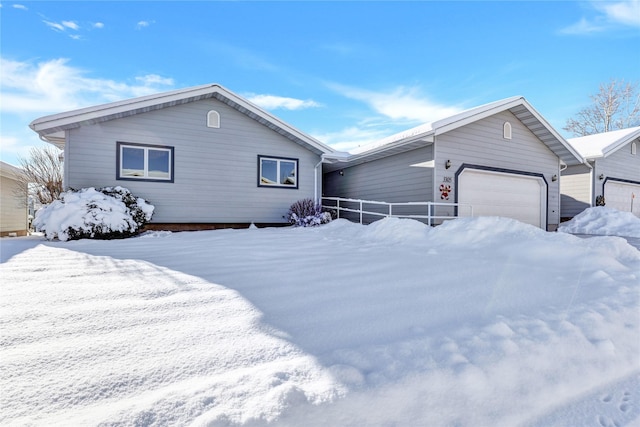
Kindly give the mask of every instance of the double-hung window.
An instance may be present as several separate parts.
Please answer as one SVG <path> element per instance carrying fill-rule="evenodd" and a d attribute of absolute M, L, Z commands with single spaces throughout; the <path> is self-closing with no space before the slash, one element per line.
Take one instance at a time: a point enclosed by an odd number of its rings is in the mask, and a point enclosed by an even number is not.
<path fill-rule="evenodd" d="M 298 188 L 298 159 L 283 158 L 277 157 L 273 157 L 258 155 L 258 186 L 263 187 Z"/>
<path fill-rule="evenodd" d="M 174 178 L 173 168 L 174 160 L 174 147 L 117 142 L 117 179 L 124 180 L 136 180 L 173 182 Z"/>

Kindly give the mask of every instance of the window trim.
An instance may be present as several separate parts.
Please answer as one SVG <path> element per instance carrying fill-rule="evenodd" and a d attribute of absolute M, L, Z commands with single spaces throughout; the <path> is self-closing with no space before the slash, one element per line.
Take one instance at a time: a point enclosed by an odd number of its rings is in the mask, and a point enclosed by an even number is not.
<path fill-rule="evenodd" d="M 634 140 L 634 142 L 632 142 L 631 147 L 631 153 L 632 155 L 636 155 L 637 149 L 637 144 Z"/>
<path fill-rule="evenodd" d="M 257 186 L 263 188 L 272 188 L 295 189 L 299 189 L 299 159 L 295 158 L 290 158 L 277 156 L 259 155 L 257 157 Z M 280 162 L 284 161 L 287 162 L 293 162 L 295 165 L 295 177 L 296 175 L 295 185 L 289 185 L 277 183 L 271 184 L 262 183 L 261 176 L 262 178 L 262 160 L 270 160 L 278 162 L 277 170 L 279 175 L 280 166 Z"/>
<path fill-rule="evenodd" d="M 128 142 L 116 141 L 116 180 L 118 180 L 152 182 L 159 182 L 174 183 L 174 167 L 175 151 L 173 146 L 167 146 L 150 144 L 130 143 Z M 122 149 L 128 147 L 139 149 L 144 149 L 144 158 L 145 165 L 143 177 L 122 176 Z M 148 176 L 148 155 L 149 149 L 169 152 L 169 178 L 156 178 Z"/>

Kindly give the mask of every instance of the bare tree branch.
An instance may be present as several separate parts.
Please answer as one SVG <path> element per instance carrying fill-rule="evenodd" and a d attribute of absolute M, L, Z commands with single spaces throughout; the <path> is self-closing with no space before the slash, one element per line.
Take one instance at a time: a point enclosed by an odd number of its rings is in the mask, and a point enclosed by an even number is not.
<path fill-rule="evenodd" d="M 638 83 L 626 83 L 622 80 L 611 79 L 608 83 L 600 83 L 598 94 L 590 95 L 591 105 L 582 109 L 572 118 L 568 119 L 563 129 L 571 132 L 576 136 L 583 136 L 636 126 L 640 124 L 640 94 L 638 90 Z"/>
<path fill-rule="evenodd" d="M 15 196 L 23 200 L 27 200 L 27 194 L 42 204 L 48 204 L 57 199 L 63 190 L 63 179 L 62 160 L 60 151 L 52 147 L 46 147 L 44 148 L 31 148 L 28 159 L 20 158 L 21 169 L 21 173 L 16 175 L 16 180 L 24 184 L 20 186 L 23 190 Z"/>

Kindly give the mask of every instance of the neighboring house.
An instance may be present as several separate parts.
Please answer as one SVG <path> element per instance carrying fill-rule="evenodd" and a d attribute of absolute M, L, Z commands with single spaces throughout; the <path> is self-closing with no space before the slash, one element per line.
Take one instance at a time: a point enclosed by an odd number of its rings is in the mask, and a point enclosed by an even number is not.
<path fill-rule="evenodd" d="M 513 97 L 468 110 L 447 118 L 420 126 L 385 139 L 351 155 L 346 163 L 326 165 L 324 179 L 324 195 L 391 202 L 440 202 L 450 205 L 455 202 L 461 204 L 459 208 L 446 206 L 437 210 L 437 215 L 471 215 L 470 204 L 473 216 L 500 216 L 513 218 L 549 230 L 555 230 L 560 220 L 560 200 L 559 179 L 561 168 L 567 165 L 580 165 L 584 160 L 523 97 Z"/>
<path fill-rule="evenodd" d="M 623 211 L 632 211 L 635 215 L 640 216 L 640 127 L 626 129 L 569 139 L 570 145 L 587 160 L 588 165 L 572 165 L 562 171 L 561 182 L 562 204 L 562 219 L 569 219 L 581 212 L 586 208 L 595 206 L 597 197 L 603 196 L 605 205 Z"/>
<path fill-rule="evenodd" d="M 111 103 L 34 119 L 30 126 L 42 138 L 64 149 L 64 186 L 74 188 L 117 186 L 125 187 L 156 206 L 152 223 L 158 226 L 174 225 L 174 229 L 205 228 L 253 223 L 276 224 L 287 222 L 284 217 L 292 203 L 303 198 L 317 198 L 322 192 L 322 162 L 331 158 L 335 151 L 313 138 L 297 130 L 243 98 L 216 84 L 210 84 Z"/>
<path fill-rule="evenodd" d="M 27 188 L 25 183 L 21 182 L 17 177 L 21 173 L 21 169 L 1 161 L 0 163 L 0 236 L 24 236 L 28 234 Z"/>

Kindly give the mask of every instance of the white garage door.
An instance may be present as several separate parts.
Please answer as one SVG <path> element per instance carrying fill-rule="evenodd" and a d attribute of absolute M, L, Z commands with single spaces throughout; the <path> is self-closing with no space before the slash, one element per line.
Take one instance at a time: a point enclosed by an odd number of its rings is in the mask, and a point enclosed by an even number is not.
<path fill-rule="evenodd" d="M 511 218 L 546 229 L 546 184 L 542 178 L 523 175 L 480 170 L 466 169 L 460 175 L 458 181 L 458 202 L 473 205 L 473 216 L 499 216 Z M 460 216 L 466 215 L 466 209 L 459 208 Z"/>
<path fill-rule="evenodd" d="M 631 212 L 640 217 L 640 185 L 608 180 L 605 184 L 604 190 L 605 202 L 606 206 L 615 208 L 621 211 Z"/>

